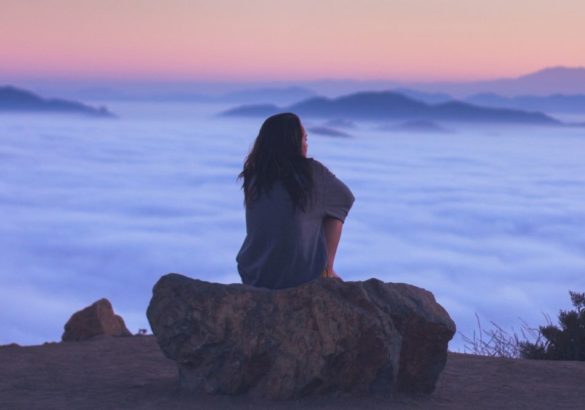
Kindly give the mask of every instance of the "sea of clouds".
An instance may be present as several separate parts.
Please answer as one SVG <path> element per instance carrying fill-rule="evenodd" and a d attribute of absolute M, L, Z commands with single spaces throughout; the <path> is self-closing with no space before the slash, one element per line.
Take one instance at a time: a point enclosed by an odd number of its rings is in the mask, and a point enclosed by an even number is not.
<path fill-rule="evenodd" d="M 60 340 L 64 325 L 72 313 L 102 297 L 109 298 L 132 332 L 149 328 L 145 313 L 154 283 L 165 273 L 177 272 L 208 281 L 239 282 L 234 258 L 246 234 L 241 190 L 236 178 L 262 120 L 215 117 L 225 106 L 127 103 L 109 105 L 121 118 L 113 121 L 54 116 L 0 115 L 0 343 L 36 344 Z M 585 291 L 585 129 L 458 127 L 455 133 L 430 135 L 379 131 L 374 124 L 360 123 L 350 130 L 354 138 L 337 138 L 309 134 L 309 155 L 321 161 L 351 188 L 357 200 L 345 224 L 336 262 L 336 270 L 345 280 L 362 280 L 372 277 L 391 282 L 406 282 L 429 289 L 449 312 L 462 333 L 470 336 L 476 328 L 476 313 L 486 328 L 491 320 L 508 330 L 520 328 L 521 320 L 533 326 L 545 323 L 544 314 L 554 318 L 560 308 L 570 308 L 568 290 Z M 458 334 L 450 346 L 455 351 L 465 348 Z M 306 121 L 306 125 L 321 125 L 318 121 Z"/>

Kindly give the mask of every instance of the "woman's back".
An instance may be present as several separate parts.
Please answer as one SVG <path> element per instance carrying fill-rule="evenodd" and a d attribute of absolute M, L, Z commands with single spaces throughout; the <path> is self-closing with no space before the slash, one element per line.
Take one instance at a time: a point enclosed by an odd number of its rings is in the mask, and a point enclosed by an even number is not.
<path fill-rule="evenodd" d="M 276 289 L 296 286 L 319 277 L 325 268 L 327 261 L 327 250 L 323 227 L 323 222 L 326 217 L 336 218 L 343 222 L 353 203 L 354 197 L 346 185 L 338 179 L 324 166 L 318 161 L 306 158 L 311 168 L 313 183 L 311 195 L 305 211 L 294 205 L 290 195 L 281 181 L 276 181 L 268 192 L 262 194 L 246 207 L 246 219 L 247 233 L 246 238 L 237 256 L 238 270 L 244 284 Z"/>

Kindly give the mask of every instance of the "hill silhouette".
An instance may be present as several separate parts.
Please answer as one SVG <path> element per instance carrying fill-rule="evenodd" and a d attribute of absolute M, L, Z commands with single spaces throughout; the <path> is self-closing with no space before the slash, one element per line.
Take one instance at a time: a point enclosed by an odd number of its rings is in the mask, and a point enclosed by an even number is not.
<path fill-rule="evenodd" d="M 247 105 L 236 107 L 221 114 L 231 116 L 265 116 L 284 111 L 290 111 L 306 117 L 315 117 L 331 119 L 342 118 L 360 120 L 415 120 L 465 122 L 496 123 L 550 125 L 562 125 L 559 121 L 542 113 L 500 108 L 494 108 L 482 107 L 459 101 L 452 101 L 435 104 L 429 104 L 392 91 L 360 92 L 332 99 L 323 97 L 314 97 L 286 107 L 279 107 L 275 105 Z"/>
<path fill-rule="evenodd" d="M 113 117 L 115 116 L 104 107 L 96 108 L 74 101 L 59 99 L 45 99 L 29 91 L 10 86 L 0 87 L 0 112 L 18 112 L 51 113 L 57 113 L 78 114 L 96 117 Z"/>
<path fill-rule="evenodd" d="M 553 94 L 564 94 L 568 95 L 585 94 L 585 67 L 550 67 L 514 78 L 503 78 L 491 80 L 468 82 L 450 82 L 416 83 L 407 85 L 411 88 L 427 92 L 449 93 L 458 97 L 464 97 L 480 93 L 493 93 L 505 96 L 530 95 L 536 95 L 545 96 Z"/>
<path fill-rule="evenodd" d="M 473 95 L 465 99 L 466 102 L 483 106 L 520 109 L 553 113 L 585 113 L 585 95 L 573 95 L 555 94 L 546 96 L 524 95 L 511 97 L 507 97 L 491 93 L 483 93 Z"/>

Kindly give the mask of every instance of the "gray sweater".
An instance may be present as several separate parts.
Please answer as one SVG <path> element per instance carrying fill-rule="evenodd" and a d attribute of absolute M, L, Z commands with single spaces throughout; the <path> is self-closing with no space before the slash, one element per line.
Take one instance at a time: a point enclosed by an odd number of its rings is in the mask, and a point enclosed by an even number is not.
<path fill-rule="evenodd" d="M 236 258 L 239 273 L 244 284 L 275 289 L 293 287 L 318 278 L 326 267 L 327 253 L 323 227 L 323 218 L 332 217 L 344 221 L 354 201 L 354 196 L 347 186 L 342 182 L 321 163 L 309 158 L 312 166 L 314 190 L 305 212 L 294 208 L 290 196 L 281 182 L 276 182 L 268 194 L 264 194 L 253 203 L 251 207 L 246 207 L 246 238 Z"/>

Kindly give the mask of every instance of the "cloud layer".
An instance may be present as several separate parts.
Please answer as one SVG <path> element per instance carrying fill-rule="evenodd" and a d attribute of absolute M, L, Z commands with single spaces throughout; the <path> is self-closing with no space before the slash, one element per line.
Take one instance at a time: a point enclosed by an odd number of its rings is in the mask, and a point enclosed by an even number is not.
<path fill-rule="evenodd" d="M 132 332 L 149 327 L 144 314 L 155 282 L 163 273 L 178 272 L 209 281 L 239 282 L 234 258 L 246 234 L 242 198 L 236 176 L 261 123 L 257 120 L 225 120 L 208 115 L 209 107 L 186 112 L 183 107 L 132 105 L 115 107 L 126 119 L 106 122 L 45 117 L 7 116 L 0 125 L 0 230 L 0 343 L 36 344 L 60 338 L 65 321 L 75 311 L 102 297 L 109 298 Z M 492 320 L 507 329 L 520 327 L 519 318 L 534 326 L 544 323 L 543 312 L 554 318 L 559 308 L 569 308 L 568 290 L 585 291 L 585 164 L 580 157 L 585 150 L 585 133 L 576 129 L 539 131 L 532 129 L 495 130 L 467 129 L 451 135 L 431 136 L 380 132 L 367 124 L 358 124 L 352 140 L 309 135 L 309 153 L 327 166 L 351 187 L 357 200 L 346 222 L 335 269 L 348 281 L 375 277 L 388 281 L 411 283 L 431 290 L 450 313 L 463 334 L 472 335 L 476 312 L 485 324 Z M 451 348 L 462 349 L 461 340 L 457 337 Z"/>

